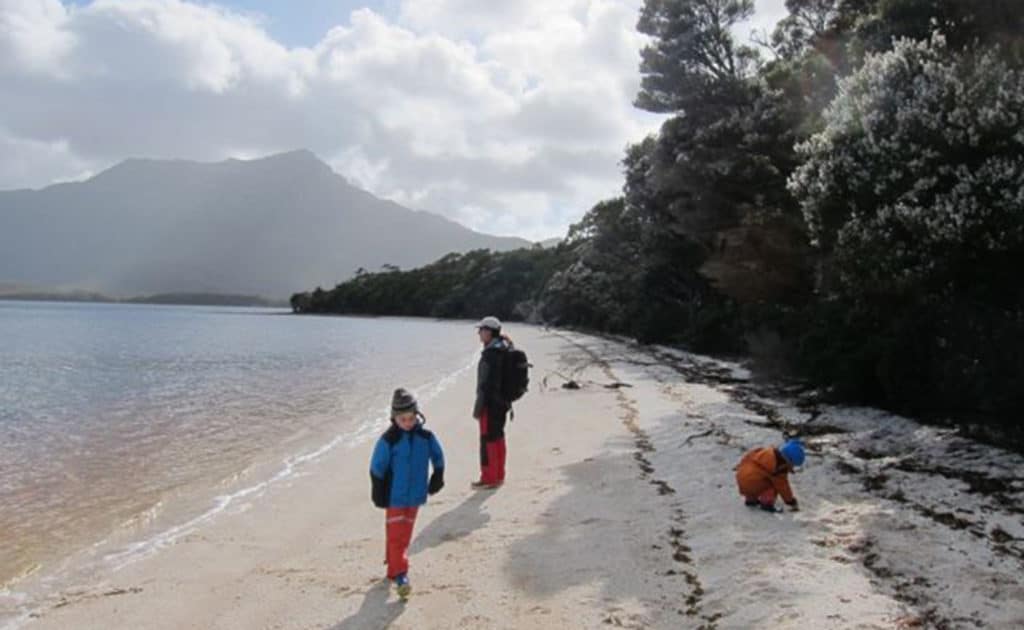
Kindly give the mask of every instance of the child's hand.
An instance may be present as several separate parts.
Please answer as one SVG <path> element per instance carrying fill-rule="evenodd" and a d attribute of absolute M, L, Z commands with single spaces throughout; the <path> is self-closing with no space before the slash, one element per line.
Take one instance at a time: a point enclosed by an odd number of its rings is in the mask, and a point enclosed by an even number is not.
<path fill-rule="evenodd" d="M 444 486 L 444 473 L 443 469 L 435 469 L 429 480 L 428 489 L 428 494 L 433 495 L 440 491 Z"/>

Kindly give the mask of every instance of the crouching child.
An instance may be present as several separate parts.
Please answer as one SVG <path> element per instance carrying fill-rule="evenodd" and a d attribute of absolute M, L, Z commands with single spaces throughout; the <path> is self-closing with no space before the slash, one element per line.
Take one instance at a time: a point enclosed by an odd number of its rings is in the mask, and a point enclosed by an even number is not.
<path fill-rule="evenodd" d="M 798 510 L 798 503 L 789 483 L 788 475 L 805 462 L 805 449 L 799 440 L 791 440 L 779 447 L 765 447 L 753 449 L 745 454 L 736 468 L 736 479 L 740 494 L 744 497 L 746 506 L 759 507 L 765 511 L 776 512 L 776 498 L 780 496 L 785 504 L 793 511 Z"/>
<path fill-rule="evenodd" d="M 444 458 L 441 444 L 435 435 L 424 428 L 425 418 L 420 412 L 416 399 L 409 391 L 399 388 L 394 393 L 391 406 L 391 426 L 377 441 L 370 464 L 372 499 L 375 506 L 386 510 L 386 547 L 387 577 L 395 583 L 400 598 L 407 598 L 411 592 L 411 585 L 409 581 L 407 552 L 412 536 L 418 508 L 426 503 L 428 495 L 436 494 L 444 485 Z"/>

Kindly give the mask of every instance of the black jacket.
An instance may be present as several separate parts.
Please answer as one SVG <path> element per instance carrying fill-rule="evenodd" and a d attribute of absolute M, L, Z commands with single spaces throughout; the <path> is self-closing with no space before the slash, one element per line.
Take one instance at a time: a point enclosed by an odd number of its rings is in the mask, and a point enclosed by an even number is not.
<path fill-rule="evenodd" d="M 473 417 L 479 419 L 486 407 L 490 416 L 494 417 L 505 413 L 508 409 L 508 403 L 502 398 L 502 373 L 503 361 L 506 351 L 510 346 L 503 338 L 494 339 L 483 351 L 478 365 L 476 397 L 473 412 Z"/>

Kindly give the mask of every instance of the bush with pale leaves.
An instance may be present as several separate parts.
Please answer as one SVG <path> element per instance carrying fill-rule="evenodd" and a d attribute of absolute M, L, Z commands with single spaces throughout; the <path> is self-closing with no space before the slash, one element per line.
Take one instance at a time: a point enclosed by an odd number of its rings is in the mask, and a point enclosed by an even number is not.
<path fill-rule="evenodd" d="M 825 113 L 825 128 L 798 148 L 805 161 L 789 179 L 790 190 L 799 199 L 814 242 L 827 254 L 833 254 L 843 289 L 856 293 L 902 293 L 926 284 L 938 289 L 950 277 L 969 278 L 972 262 L 1000 255 L 1024 246 L 1024 73 L 1009 66 L 992 51 L 953 53 L 939 34 L 926 41 L 899 40 L 889 52 L 869 57 L 859 71 L 841 82 L 839 94 Z"/>

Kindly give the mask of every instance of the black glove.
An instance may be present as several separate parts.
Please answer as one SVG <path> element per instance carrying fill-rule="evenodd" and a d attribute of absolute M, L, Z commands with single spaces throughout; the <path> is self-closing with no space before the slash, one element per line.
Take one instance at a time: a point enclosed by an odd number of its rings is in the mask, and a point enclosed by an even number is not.
<path fill-rule="evenodd" d="M 371 472 L 371 496 L 373 503 L 376 507 L 384 509 L 388 507 L 389 498 L 388 483 L 385 479 L 381 479 L 375 476 Z"/>
<path fill-rule="evenodd" d="M 433 495 L 440 491 L 444 486 L 444 469 L 435 469 L 430 478 L 428 486 L 428 494 Z"/>

